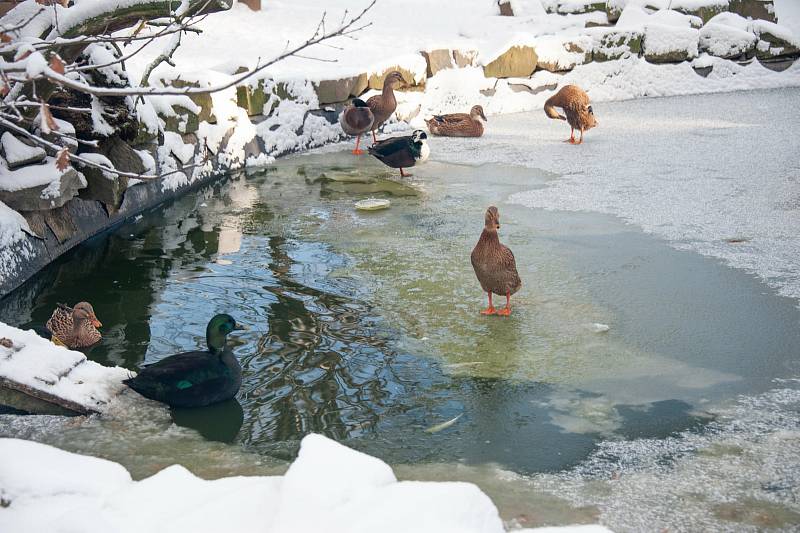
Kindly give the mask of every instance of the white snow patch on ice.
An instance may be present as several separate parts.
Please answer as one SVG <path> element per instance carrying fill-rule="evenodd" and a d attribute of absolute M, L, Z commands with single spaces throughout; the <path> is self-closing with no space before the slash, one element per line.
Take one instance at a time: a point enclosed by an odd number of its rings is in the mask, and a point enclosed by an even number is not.
<path fill-rule="evenodd" d="M 197 477 L 180 465 L 173 465 L 141 481 L 134 481 L 123 467 L 113 462 L 67 452 L 39 443 L 14 439 L 0 439 L 0 455 L 14 460 L 0 462 L 0 496 L 11 504 L 0 513 L 0 527 L 3 531 L 96 532 L 184 531 L 218 533 L 222 531 L 254 531 L 266 533 L 372 533 L 376 531 L 387 533 L 504 533 L 504 528 L 497 510 L 489 498 L 471 483 L 398 481 L 389 466 L 377 459 L 347 448 L 325 437 L 311 434 L 303 439 L 298 457 L 284 476 L 239 476 L 208 481 Z M 608 533 L 601 525 L 524 531 Z"/>

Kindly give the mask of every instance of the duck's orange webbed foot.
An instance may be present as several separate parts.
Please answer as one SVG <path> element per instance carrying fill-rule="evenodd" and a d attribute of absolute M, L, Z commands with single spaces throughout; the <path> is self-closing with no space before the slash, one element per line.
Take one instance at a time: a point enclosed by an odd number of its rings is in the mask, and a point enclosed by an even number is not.
<path fill-rule="evenodd" d="M 363 155 L 364 153 L 364 151 L 359 149 L 354 149 L 352 152 L 353 155 Z"/>
<path fill-rule="evenodd" d="M 495 308 L 490 306 L 487 309 L 480 311 L 481 316 L 482 315 L 492 315 L 500 313 Z"/>
<path fill-rule="evenodd" d="M 510 307 L 506 307 L 504 308 L 496 311 L 496 314 L 500 316 L 510 316 L 511 314 L 511 309 Z"/>

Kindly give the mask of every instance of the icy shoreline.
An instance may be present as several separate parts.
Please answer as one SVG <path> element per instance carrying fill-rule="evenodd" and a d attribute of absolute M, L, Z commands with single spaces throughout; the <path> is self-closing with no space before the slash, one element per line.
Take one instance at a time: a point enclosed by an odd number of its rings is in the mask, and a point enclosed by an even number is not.
<path fill-rule="evenodd" d="M 350 449 L 320 435 L 311 434 L 303 439 L 298 457 L 283 476 L 240 476 L 209 481 L 198 478 L 180 465 L 173 465 L 144 480 L 134 482 L 126 469 L 114 462 L 59 450 L 50 446 L 17 439 L 0 439 L 0 455 L 15 460 L 0 463 L 0 529 L 9 533 L 35 531 L 98 533 L 151 531 L 234 532 L 362 532 L 501 533 L 505 530 L 496 508 L 488 497 L 471 483 L 398 481 L 390 467 L 378 459 Z M 520 530 L 545 532 L 608 533 L 608 529 L 598 525 Z"/>

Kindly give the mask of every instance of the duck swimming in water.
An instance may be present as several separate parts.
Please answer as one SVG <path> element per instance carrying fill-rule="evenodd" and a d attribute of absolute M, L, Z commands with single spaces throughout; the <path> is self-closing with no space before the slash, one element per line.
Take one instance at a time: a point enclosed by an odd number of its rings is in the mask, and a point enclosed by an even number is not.
<path fill-rule="evenodd" d="M 426 161 L 430 153 L 430 149 L 427 143 L 427 134 L 421 130 L 416 130 L 409 136 L 395 137 L 379 141 L 368 148 L 369 154 L 375 157 L 389 167 L 400 169 L 401 177 L 406 177 L 411 175 L 404 173 L 403 168 L 409 168 Z"/>
<path fill-rule="evenodd" d="M 516 268 L 515 259 L 511 250 L 500 243 L 497 231 L 500 227 L 499 220 L 499 212 L 495 206 L 490 206 L 487 210 L 485 216 L 485 225 L 478 241 L 471 254 L 471 261 L 476 275 L 483 290 L 488 293 L 489 307 L 480 313 L 488 316 L 494 314 L 505 316 L 511 315 L 510 296 L 518 291 L 522 284 Z M 499 310 L 494 308 L 492 302 L 492 294 L 506 296 L 506 308 Z"/>
<path fill-rule="evenodd" d="M 588 95 L 580 87 L 573 85 L 566 85 L 544 103 L 544 109 L 547 116 L 552 119 L 566 120 L 571 127 L 571 136 L 566 142 L 573 144 L 582 144 L 584 132 L 598 125 L 591 106 Z M 574 133 L 576 129 L 580 130 L 580 139 L 576 142 Z M 562 108 L 566 117 L 556 111 L 556 107 Z"/>
<path fill-rule="evenodd" d="M 208 350 L 181 353 L 167 357 L 151 365 L 144 367 L 138 375 L 123 382 L 131 388 L 147 398 L 162 402 L 174 407 L 200 407 L 224 401 L 234 397 L 241 387 L 241 366 L 230 350 L 226 348 L 227 335 L 233 331 L 246 329 L 227 314 L 218 314 L 211 319 L 207 326 L 206 335 Z"/>
<path fill-rule="evenodd" d="M 439 136 L 462 137 L 479 137 L 483 135 L 484 131 L 484 125 L 487 121 L 482 106 L 477 105 L 472 107 L 469 114 L 463 113 L 459 113 L 443 115 L 435 115 L 430 119 L 425 120 L 431 134 Z"/>
<path fill-rule="evenodd" d="M 359 148 L 361 135 L 371 129 L 374 121 L 374 116 L 367 103 L 357 98 L 352 101 L 352 104 L 344 109 L 340 115 L 339 122 L 344 132 L 349 135 L 357 135 L 356 146 L 352 153 L 355 155 L 360 155 L 364 153 Z"/>
<path fill-rule="evenodd" d="M 101 340 L 101 334 L 97 329 L 103 324 L 98 320 L 92 306 L 87 302 L 80 302 L 72 308 L 64 304 L 59 304 L 46 324 L 46 328 L 52 336 L 52 341 L 71 349 L 86 348 L 95 344 Z"/>

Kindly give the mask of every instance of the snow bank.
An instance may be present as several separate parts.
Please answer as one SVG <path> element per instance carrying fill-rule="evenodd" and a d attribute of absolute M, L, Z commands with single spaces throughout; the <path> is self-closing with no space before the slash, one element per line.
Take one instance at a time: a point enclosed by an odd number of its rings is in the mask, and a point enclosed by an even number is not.
<path fill-rule="evenodd" d="M 58 346 L 39 336 L 32 330 L 24 331 L 0 322 L 0 338 L 10 339 L 13 345 L 9 348 L 0 345 L 0 377 L 5 378 L 32 388 L 84 406 L 87 410 L 100 411 L 125 386 L 120 382 L 130 374 L 128 370 L 118 367 L 105 367 L 92 361 L 87 360 L 84 354 Z"/>
<path fill-rule="evenodd" d="M 298 457 L 284 476 L 234 477 L 211 481 L 200 479 L 181 466 L 173 465 L 144 480 L 134 481 L 122 466 L 106 460 L 70 453 L 45 445 L 17 439 L 0 439 L 0 456 L 15 459 L 0 462 L 0 497 L 11 504 L 0 512 L 0 530 L 11 533 L 29 531 L 104 533 L 191 531 L 195 533 L 244 532 L 283 533 L 375 533 L 427 532 L 436 533 L 502 533 L 504 529 L 497 510 L 487 496 L 471 483 L 398 482 L 390 467 L 378 459 L 350 449 L 320 435 L 309 435 L 303 439 Z M 604 533 L 609 531 L 601 526 L 581 526 L 573 528 L 548 528 L 536 531 L 574 531 L 584 533 Z"/>

